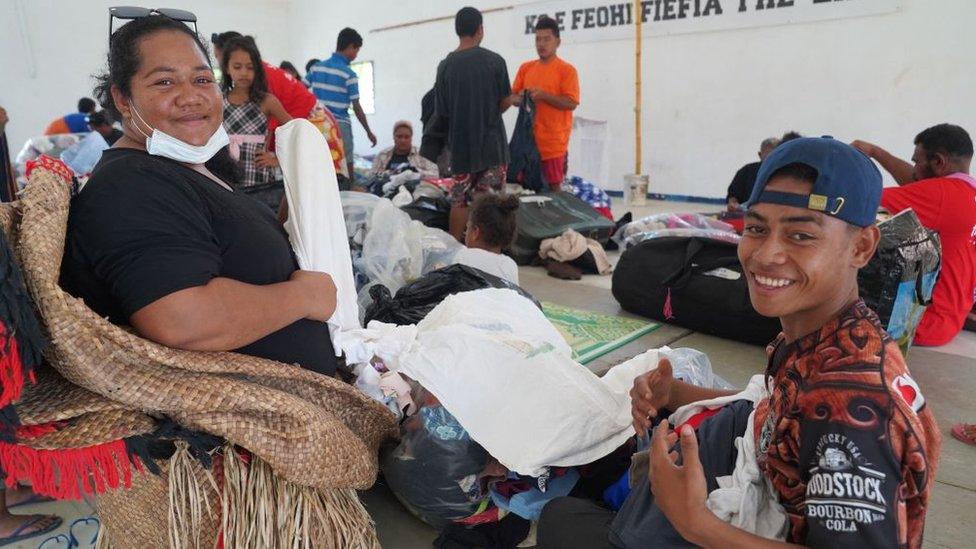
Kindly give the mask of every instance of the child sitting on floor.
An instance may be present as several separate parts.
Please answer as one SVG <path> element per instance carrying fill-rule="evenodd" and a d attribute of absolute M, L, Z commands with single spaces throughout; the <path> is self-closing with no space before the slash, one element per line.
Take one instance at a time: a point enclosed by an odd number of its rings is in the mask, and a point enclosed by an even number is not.
<path fill-rule="evenodd" d="M 473 267 L 518 285 L 518 269 L 513 259 L 501 253 L 513 240 L 517 225 L 515 213 L 520 203 L 516 195 L 483 194 L 474 201 L 471 208 L 465 235 L 465 247 L 456 254 L 455 262 Z"/>

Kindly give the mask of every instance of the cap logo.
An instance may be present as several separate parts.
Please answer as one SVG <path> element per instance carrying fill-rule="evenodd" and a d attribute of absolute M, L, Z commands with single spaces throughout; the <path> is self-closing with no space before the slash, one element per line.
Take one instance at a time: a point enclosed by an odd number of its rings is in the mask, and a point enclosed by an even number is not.
<path fill-rule="evenodd" d="M 811 194 L 809 197 L 808 205 L 808 209 L 819 211 L 825 211 L 827 204 L 827 197 L 823 195 Z"/>

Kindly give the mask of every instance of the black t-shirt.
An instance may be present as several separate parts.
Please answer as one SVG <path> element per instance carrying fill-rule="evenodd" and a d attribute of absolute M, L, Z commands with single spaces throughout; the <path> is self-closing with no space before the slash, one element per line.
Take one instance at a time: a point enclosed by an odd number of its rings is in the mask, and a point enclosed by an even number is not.
<path fill-rule="evenodd" d="M 107 149 L 83 191 L 72 201 L 61 284 L 70 294 L 83 299 L 89 307 L 117 324 L 127 324 L 132 314 L 164 296 L 181 290 L 207 284 L 213 277 L 225 277 L 257 286 L 287 281 L 297 267 L 287 235 L 270 209 L 242 192 L 231 192 L 206 177 L 174 161 L 131 149 Z M 327 323 L 300 320 L 236 351 L 241 353 L 299 365 L 310 370 L 329 375 L 335 373 L 336 361 Z"/>
<path fill-rule="evenodd" d="M 464 173 L 476 173 L 490 168 L 508 163 L 507 136 L 499 107 L 500 101 L 511 94 L 510 81 L 505 60 L 496 53 L 480 47 L 451 52 L 438 66 L 435 88 L 436 102 L 435 110 L 442 124 L 446 123 L 448 128 L 448 142 L 452 155 L 452 172 L 457 174 Z"/>
<path fill-rule="evenodd" d="M 387 165 L 385 169 L 391 170 L 396 168 L 403 164 L 409 164 L 409 154 L 401 154 L 393 153 L 390 160 Z"/>
<path fill-rule="evenodd" d="M 747 202 L 751 195 L 761 164 L 760 162 L 754 162 L 744 166 L 737 171 L 728 189 L 727 195 L 727 199 L 734 197 L 741 204 Z"/>

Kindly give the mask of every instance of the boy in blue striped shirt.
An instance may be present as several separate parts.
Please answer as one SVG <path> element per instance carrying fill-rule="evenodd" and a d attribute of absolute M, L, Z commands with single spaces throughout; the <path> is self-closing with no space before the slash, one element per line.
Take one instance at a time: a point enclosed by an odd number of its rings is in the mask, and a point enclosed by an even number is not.
<path fill-rule="evenodd" d="M 372 146 L 376 146 L 377 140 L 370 128 L 359 101 L 358 77 L 349 65 L 358 55 L 363 43 L 362 38 L 356 30 L 347 27 L 341 30 L 338 36 L 336 50 L 329 59 L 320 61 L 312 66 L 306 77 L 319 103 L 333 114 L 337 121 L 342 137 L 350 175 L 353 175 L 354 147 L 351 122 L 348 111 L 351 106 L 367 134 Z"/>

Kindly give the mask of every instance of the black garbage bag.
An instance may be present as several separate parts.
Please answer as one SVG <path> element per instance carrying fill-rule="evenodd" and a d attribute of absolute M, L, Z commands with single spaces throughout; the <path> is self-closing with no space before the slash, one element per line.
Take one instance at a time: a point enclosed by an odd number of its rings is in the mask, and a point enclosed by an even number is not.
<path fill-rule="evenodd" d="M 405 419 L 401 425 L 400 438 L 394 445 L 387 445 L 380 451 L 380 466 L 388 486 L 409 511 L 428 524 L 438 529 L 477 513 L 480 506 L 490 496 L 484 476 L 490 457 L 487 451 L 470 437 L 468 433 L 434 396 L 413 381 L 411 395 L 418 408 L 417 413 Z"/>
<path fill-rule="evenodd" d="M 426 226 L 447 231 L 449 230 L 449 216 L 451 207 L 449 202 L 446 197 L 442 197 L 434 198 L 425 196 L 421 196 L 408 205 L 400 208 L 409 215 L 411 219 L 419 221 Z"/>
<path fill-rule="evenodd" d="M 941 244 L 937 234 L 926 229 L 913 211 L 907 210 L 877 225 L 882 236 L 875 255 L 858 273 L 860 296 L 869 308 L 875 311 L 889 335 L 898 342 L 903 354 L 907 354 L 924 311 L 931 302 L 932 293 L 941 267 Z"/>
<path fill-rule="evenodd" d="M 417 324 L 435 307 L 448 296 L 462 292 L 488 288 L 512 289 L 531 300 L 541 309 L 541 305 L 529 294 L 516 285 L 475 268 L 465 265 L 456 264 L 433 271 L 403 287 L 393 297 L 385 286 L 377 285 L 370 289 L 370 296 L 374 302 L 365 309 L 364 325 L 373 320 L 400 325 Z"/>

